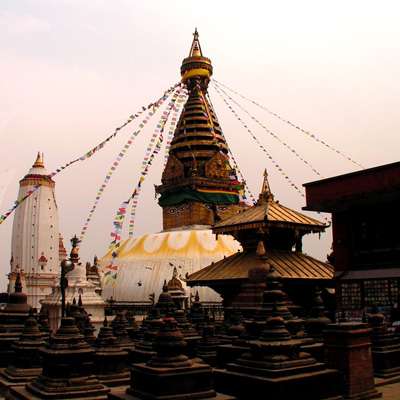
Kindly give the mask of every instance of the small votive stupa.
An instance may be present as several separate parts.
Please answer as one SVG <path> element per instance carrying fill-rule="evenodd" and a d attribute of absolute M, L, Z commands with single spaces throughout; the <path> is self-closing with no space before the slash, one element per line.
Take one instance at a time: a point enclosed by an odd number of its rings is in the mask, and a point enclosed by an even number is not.
<path fill-rule="evenodd" d="M 24 387 L 11 387 L 6 399 L 21 400 L 44 399 L 77 399 L 106 400 L 109 389 L 102 385 L 94 375 L 94 351 L 84 339 L 76 325 L 73 318 L 68 317 L 62 319 L 60 327 L 55 334 L 51 336 L 49 343 L 41 351 L 41 355 L 43 359 L 43 372 L 33 382 L 28 384 Z"/>
<path fill-rule="evenodd" d="M 7 367 L 13 360 L 15 356 L 14 350 L 12 346 L 19 338 L 22 333 L 26 321 L 29 317 L 29 313 L 31 308 L 27 303 L 27 295 L 23 291 L 19 272 L 17 271 L 14 292 L 9 294 L 8 302 L 0 312 L 0 367 Z"/>
<path fill-rule="evenodd" d="M 41 358 L 39 354 L 39 349 L 45 345 L 43 333 L 40 330 L 37 322 L 31 313 L 31 316 L 26 320 L 24 329 L 18 341 L 11 346 L 14 352 L 14 356 L 9 366 L 5 369 L 0 369 L 0 393 L 6 391 L 9 386 L 24 386 L 42 373 L 42 368 Z"/>
<path fill-rule="evenodd" d="M 86 270 L 86 266 L 79 261 L 79 247 L 78 249 L 79 240 L 75 237 L 71 239 L 72 249 L 70 255 L 70 260 L 73 265 L 73 269 L 66 274 L 67 286 L 65 290 L 65 299 L 66 303 L 72 304 L 74 299 L 78 299 L 80 297 L 86 311 L 90 316 L 91 321 L 97 330 L 101 327 L 104 319 L 104 313 L 105 303 L 101 296 L 97 292 L 97 286 L 87 280 Z M 51 330 L 54 331 L 58 328 L 61 318 L 61 288 L 59 282 L 51 294 L 44 299 L 41 303 L 48 310 L 49 318 L 49 325 Z"/>

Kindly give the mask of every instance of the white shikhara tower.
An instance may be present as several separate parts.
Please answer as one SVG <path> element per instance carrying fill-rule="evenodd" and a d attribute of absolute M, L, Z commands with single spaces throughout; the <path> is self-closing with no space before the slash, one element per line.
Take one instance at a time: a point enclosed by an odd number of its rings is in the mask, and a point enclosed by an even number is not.
<path fill-rule="evenodd" d="M 43 162 L 43 155 L 39 153 L 35 162 L 29 172 L 20 182 L 18 199 L 23 198 L 28 191 L 32 190 L 35 186 L 40 185 L 39 189 L 27 198 L 16 210 L 13 223 L 12 240 L 11 271 L 9 275 L 9 288 L 13 288 L 17 270 L 21 271 L 25 281 L 24 290 L 28 297 L 28 302 L 32 307 L 40 308 L 40 302 L 46 295 L 50 294 L 58 276 L 59 268 L 59 224 L 57 206 L 54 193 L 55 183 L 48 175 Z"/>

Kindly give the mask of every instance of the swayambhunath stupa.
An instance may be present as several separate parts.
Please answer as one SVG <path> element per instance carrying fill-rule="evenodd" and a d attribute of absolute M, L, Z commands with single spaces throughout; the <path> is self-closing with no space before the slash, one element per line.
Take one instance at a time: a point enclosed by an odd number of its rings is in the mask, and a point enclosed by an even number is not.
<path fill-rule="evenodd" d="M 244 184 L 238 181 L 235 170 L 230 165 L 228 154 L 228 147 L 214 111 L 207 97 L 207 89 L 212 73 L 211 61 L 203 55 L 196 29 L 188 57 L 183 60 L 181 68 L 182 82 L 187 88 L 188 96 L 175 130 L 170 149 L 167 163 L 162 176 L 162 185 L 157 187 L 157 192 L 160 196 L 158 201 L 163 210 L 163 232 L 122 241 L 118 250 L 111 250 L 101 261 L 104 271 L 115 266 L 119 271 L 115 282 L 105 277 L 103 291 L 105 297 L 112 297 L 116 300 L 147 300 L 153 292 L 157 298 L 160 293 L 162 282 L 171 278 L 173 267 L 177 267 L 181 278 L 240 250 L 240 244 L 229 235 L 219 235 L 217 239 L 210 229 L 213 223 L 225 217 L 238 212 L 245 204 L 240 202 L 240 192 L 244 190 Z M 214 301 L 221 300 L 213 290 L 201 288 L 200 293 L 203 300 Z"/>
<path fill-rule="evenodd" d="M 23 14 L 16 2 L 0 6 L 0 32 L 5 27 L 0 44 L 7 68 L 0 75 L 6 80 L 0 126 L 19 146 L 3 143 L 5 173 L 0 172 L 0 205 L 19 191 L 16 201 L 0 215 L 0 235 L 3 239 L 4 289 L 0 289 L 0 400 L 86 399 L 91 400 L 252 400 L 259 399 L 356 400 L 400 399 L 400 241 L 397 231 L 400 178 L 397 134 L 388 142 L 398 115 L 394 94 L 397 54 L 387 50 L 393 38 L 390 22 L 400 35 L 398 17 L 386 16 L 386 30 L 381 28 L 376 8 L 364 27 L 366 3 L 361 7 L 333 5 L 329 12 L 293 7 L 274 17 L 281 4 L 244 4 L 238 9 L 223 2 L 184 3 L 164 2 L 58 2 L 56 7 L 44 0 L 39 5 L 23 1 Z M 15 181 L 12 196 L 7 186 L 19 163 L 21 180 Z M 178 56 L 192 42 L 177 74 Z M 50 173 L 48 167 L 64 155 L 66 159 Z M 201 43 L 195 23 L 203 22 Z M 379 128 L 379 146 L 371 142 Z M 24 48 L 21 69 L 15 67 Z M 113 125 L 121 112 L 128 117 Z M 144 98 L 155 89 L 159 97 Z M 110 129 L 105 137 L 97 135 L 105 128 Z"/>

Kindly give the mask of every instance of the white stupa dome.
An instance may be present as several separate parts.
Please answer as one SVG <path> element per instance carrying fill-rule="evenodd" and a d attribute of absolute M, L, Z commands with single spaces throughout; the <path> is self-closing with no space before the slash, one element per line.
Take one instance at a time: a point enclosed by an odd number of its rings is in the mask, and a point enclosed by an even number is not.
<path fill-rule="evenodd" d="M 118 272 L 114 281 L 103 274 L 112 262 L 112 252 L 107 253 L 100 261 L 103 273 L 102 280 L 103 298 L 107 299 L 111 297 L 117 301 L 148 301 L 150 294 L 154 293 L 157 299 L 161 291 L 163 282 L 171 279 L 174 267 L 177 268 L 180 280 L 185 279 L 186 273 L 191 274 L 210 264 L 239 251 L 242 246 L 230 235 L 214 235 L 210 229 L 193 229 L 191 230 L 177 230 L 145 235 L 123 241 L 118 250 L 118 256 L 113 260 Z M 199 288 L 192 288 L 192 292 L 198 289 L 202 301 L 221 301 L 220 296 L 211 289 L 203 287 Z"/>

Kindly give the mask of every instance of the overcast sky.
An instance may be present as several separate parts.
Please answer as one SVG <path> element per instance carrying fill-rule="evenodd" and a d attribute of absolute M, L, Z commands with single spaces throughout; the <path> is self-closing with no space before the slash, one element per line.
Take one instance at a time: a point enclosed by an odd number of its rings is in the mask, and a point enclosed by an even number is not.
<path fill-rule="evenodd" d="M 398 1 L 200 1 L 0 0 L 0 129 L 1 145 L 0 190 L 1 214 L 10 207 L 18 192 L 18 181 L 29 169 L 38 150 L 45 152 L 45 164 L 50 171 L 85 152 L 112 132 L 114 128 L 144 104 L 157 99 L 165 89 L 179 80 L 179 66 L 189 50 L 195 26 L 199 30 L 203 53 L 212 59 L 215 78 L 307 129 L 368 167 L 398 161 L 399 138 L 400 58 L 399 43 L 400 35 Z M 56 177 L 56 192 L 62 233 L 66 239 L 79 232 L 108 169 L 133 127 L 121 132 L 120 136 L 90 160 L 75 165 Z M 281 202 L 298 210 L 304 206 L 304 199 L 289 187 L 278 171 L 231 114 L 214 90 L 210 88 L 210 94 L 225 134 L 252 191 L 258 194 L 263 168 L 268 168 L 272 190 Z M 136 141 L 107 188 L 81 247 L 81 255 L 84 260 L 96 254 L 101 257 L 107 248 L 115 210 L 135 186 L 146 143 L 153 132 L 150 125 Z M 356 170 L 354 165 L 251 104 L 237 98 L 247 109 L 326 177 Z M 161 210 L 154 199 L 154 185 L 160 182 L 162 160 L 160 156 L 149 174 L 140 200 L 136 224 L 136 234 L 159 231 L 161 227 Z M 250 121 L 251 129 L 297 185 L 319 177 L 277 141 Z M 4 289 L 9 266 L 12 217 L 0 226 L 0 290 Z M 305 251 L 321 259 L 329 252 L 331 238 L 329 234 L 306 239 Z"/>

